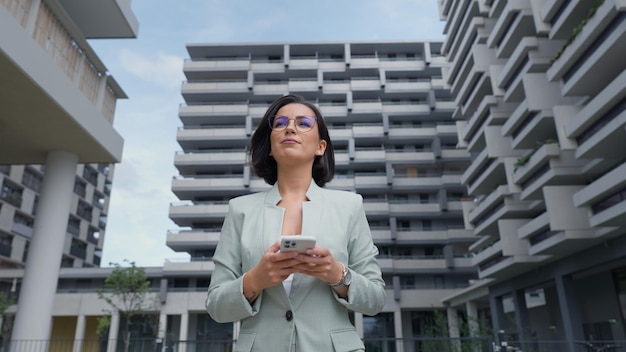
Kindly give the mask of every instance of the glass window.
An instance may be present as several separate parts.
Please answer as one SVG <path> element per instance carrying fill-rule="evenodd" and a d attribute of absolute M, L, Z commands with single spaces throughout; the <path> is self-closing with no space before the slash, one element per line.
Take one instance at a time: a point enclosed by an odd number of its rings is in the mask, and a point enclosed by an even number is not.
<path fill-rule="evenodd" d="M 366 351 L 385 352 L 395 351 L 395 338 L 394 317 L 394 313 L 390 312 L 384 312 L 374 316 L 363 316 L 363 328 L 364 340 Z"/>

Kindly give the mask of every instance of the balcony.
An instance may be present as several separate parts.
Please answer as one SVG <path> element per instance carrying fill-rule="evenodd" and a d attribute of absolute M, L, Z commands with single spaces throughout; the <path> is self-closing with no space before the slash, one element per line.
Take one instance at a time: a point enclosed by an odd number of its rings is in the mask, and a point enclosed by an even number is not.
<path fill-rule="evenodd" d="M 533 219 L 518 229 L 518 235 L 520 239 L 529 241 L 529 254 L 535 256 L 541 255 L 556 258 L 566 256 L 585 248 L 589 248 L 595 236 L 594 230 L 551 230 L 549 217 L 548 213 L 543 213 Z"/>
<path fill-rule="evenodd" d="M 195 125 L 210 124 L 216 121 L 231 121 L 234 116 L 243 118 L 248 115 L 249 106 L 247 102 L 235 102 L 228 104 L 214 104 L 192 105 L 180 105 L 178 114 L 184 125 Z"/>
<path fill-rule="evenodd" d="M 227 202 L 221 203 L 214 202 L 212 203 L 203 203 L 191 204 L 183 202 L 178 203 L 171 203 L 169 209 L 169 218 L 180 227 L 193 227 L 195 223 L 200 223 L 209 220 L 213 220 L 220 221 L 224 219 L 228 210 L 228 206 Z"/>
<path fill-rule="evenodd" d="M 188 103 L 201 103 L 212 99 L 212 98 L 228 96 L 228 93 L 237 93 L 235 94 L 230 94 L 234 97 L 240 96 L 244 93 L 248 94 L 248 86 L 247 81 L 235 80 L 237 81 L 208 81 L 204 82 L 200 81 L 187 82 L 183 82 L 181 89 L 181 93 L 184 99 Z"/>
<path fill-rule="evenodd" d="M 626 39 L 626 12 L 620 11 L 612 1 L 605 1 L 587 21 L 572 41 L 562 51 L 547 72 L 548 78 L 552 81 L 561 81 L 563 96 L 593 96 L 607 85 L 624 70 L 622 57 L 626 57 L 626 46 L 622 44 Z M 601 66 L 603 70 L 596 70 Z"/>
<path fill-rule="evenodd" d="M 624 141 L 624 130 L 626 126 L 626 71 L 623 71 L 570 120 L 566 126 L 565 132 L 569 138 L 576 139 L 578 146 L 576 153 L 576 157 L 589 159 L 609 156 L 614 154 L 614 151 L 623 149 Z"/>
<path fill-rule="evenodd" d="M 191 128 L 186 125 L 185 129 L 178 129 L 176 137 L 177 141 L 184 150 L 197 150 L 201 148 L 218 148 L 223 147 L 225 143 L 234 148 L 244 148 L 249 144 L 250 138 L 245 129 L 246 128 L 230 127 L 217 128 L 213 126 L 209 128 Z"/>
<path fill-rule="evenodd" d="M 210 172 L 221 170 L 227 171 L 234 166 L 240 166 L 245 164 L 247 156 L 245 151 L 237 150 L 210 150 L 212 151 L 207 151 L 183 153 L 178 152 L 175 156 L 174 160 L 174 164 L 181 174 L 187 175 Z"/>
<path fill-rule="evenodd" d="M 204 73 L 208 71 L 242 71 L 247 72 L 251 67 L 251 62 L 249 57 L 232 57 L 234 58 L 222 59 L 206 59 L 202 60 L 196 59 L 192 61 L 185 61 L 183 65 L 183 70 L 186 76 L 190 79 L 196 78 L 195 74 L 204 76 Z M 282 68 L 282 64 L 278 65 Z"/>
<path fill-rule="evenodd" d="M 174 178 L 172 181 L 172 192 L 181 200 L 189 200 L 195 197 L 213 196 L 222 195 L 226 196 L 244 193 L 248 193 L 243 174 L 241 175 L 219 175 L 202 177 L 188 178 Z"/>
<path fill-rule="evenodd" d="M 501 58 L 506 58 L 510 57 L 512 53 L 520 42 L 525 37 L 532 37 L 536 36 L 532 10 L 530 7 L 530 1 L 518 1 L 507 3 L 495 24 L 491 34 L 487 41 L 488 47 L 496 49 L 496 57 Z"/>
<path fill-rule="evenodd" d="M 490 158 L 487 153 L 488 152 L 485 148 L 470 165 L 462 176 L 461 179 L 462 183 L 468 185 L 468 193 L 473 195 L 490 193 L 497 186 L 507 184 L 504 161 L 497 158 Z"/>
<path fill-rule="evenodd" d="M 403 217 L 411 217 L 415 218 L 426 217 L 433 217 L 437 216 L 441 214 L 441 206 L 437 203 L 423 203 L 411 201 L 395 201 L 393 200 L 389 202 L 389 210 L 390 216 Z"/>
<path fill-rule="evenodd" d="M 575 207 L 587 207 L 591 208 L 592 214 L 589 220 L 590 226 L 597 227 L 615 226 L 622 228 L 624 223 L 626 223 L 626 190 L 626 180 L 623 175 L 626 175 L 626 163 L 623 163 L 580 190 L 573 195 L 574 203 Z"/>
<path fill-rule="evenodd" d="M 202 261 L 195 261 L 180 259 L 182 260 L 165 260 L 163 267 L 163 272 L 167 275 L 194 276 L 200 273 L 211 274 L 215 267 L 215 265 L 212 260 Z M 206 293 L 204 296 L 206 297 Z"/>
<path fill-rule="evenodd" d="M 571 185 L 584 183 L 586 177 L 583 171 L 587 161 L 575 158 L 573 150 L 561 150 L 557 143 L 549 143 L 542 146 L 534 152 L 526 163 L 523 158 L 518 159 L 512 181 L 521 186 L 520 200 L 543 200 L 543 187 L 547 185 Z"/>
<path fill-rule="evenodd" d="M 168 231 L 167 235 L 166 244 L 168 247 L 177 252 L 185 252 L 197 248 L 203 249 L 208 248 L 215 248 L 219 241 L 221 229 L 216 228 L 214 229 L 198 229 L 188 230 Z"/>
<path fill-rule="evenodd" d="M 406 92 L 410 93 L 421 92 L 428 93 L 432 88 L 431 81 L 427 79 L 428 80 L 387 80 L 384 89 L 384 93 L 401 93 Z"/>

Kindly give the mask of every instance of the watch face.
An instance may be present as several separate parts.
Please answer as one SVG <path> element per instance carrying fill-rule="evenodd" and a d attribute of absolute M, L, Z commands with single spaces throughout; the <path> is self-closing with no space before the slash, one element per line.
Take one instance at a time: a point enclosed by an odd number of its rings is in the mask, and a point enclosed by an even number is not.
<path fill-rule="evenodd" d="M 343 280 L 343 284 L 347 286 L 351 284 L 352 277 L 351 276 L 351 272 L 348 268 L 345 275 L 345 276 Z"/>

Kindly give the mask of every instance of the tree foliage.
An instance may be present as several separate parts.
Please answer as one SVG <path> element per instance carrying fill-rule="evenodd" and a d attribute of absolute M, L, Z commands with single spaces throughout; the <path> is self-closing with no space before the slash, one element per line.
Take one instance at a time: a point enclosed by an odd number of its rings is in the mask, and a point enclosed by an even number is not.
<path fill-rule="evenodd" d="M 150 295 L 150 282 L 145 272 L 144 268 L 135 266 L 135 262 L 124 261 L 130 266 L 123 266 L 118 263 L 111 263 L 114 267 L 110 275 L 106 278 L 103 289 L 97 291 L 98 297 L 108 303 L 111 308 L 104 310 L 107 314 L 99 318 L 98 322 L 97 333 L 101 336 L 108 331 L 111 321 L 111 314 L 118 313 L 123 323 L 123 328 L 122 337 L 128 347 L 133 324 L 137 321 L 140 316 L 146 319 L 140 319 L 144 322 L 149 321 L 155 334 L 158 326 L 158 315 L 148 314 L 159 310 L 159 299 L 158 295 Z"/>

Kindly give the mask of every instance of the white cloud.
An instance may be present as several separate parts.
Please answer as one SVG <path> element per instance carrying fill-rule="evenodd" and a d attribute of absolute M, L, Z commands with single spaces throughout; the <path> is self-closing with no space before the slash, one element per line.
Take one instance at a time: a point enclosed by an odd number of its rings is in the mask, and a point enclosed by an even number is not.
<path fill-rule="evenodd" d="M 119 54 L 119 60 L 123 69 L 127 71 L 132 75 L 140 78 L 143 80 L 156 84 L 161 87 L 170 88 L 175 88 L 180 86 L 180 82 L 184 80 L 183 69 L 182 69 L 184 60 L 180 57 L 165 54 L 161 52 L 157 53 L 154 57 L 150 57 L 145 53 L 136 52 L 128 49 L 122 49 Z"/>

